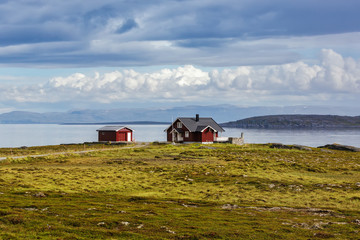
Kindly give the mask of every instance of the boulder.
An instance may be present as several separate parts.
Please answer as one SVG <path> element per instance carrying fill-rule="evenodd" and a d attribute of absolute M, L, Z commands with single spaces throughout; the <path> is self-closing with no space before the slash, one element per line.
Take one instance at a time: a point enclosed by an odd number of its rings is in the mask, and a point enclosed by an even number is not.
<path fill-rule="evenodd" d="M 281 143 L 270 143 L 269 146 L 270 148 L 283 149 L 295 149 L 300 150 L 311 151 L 313 150 L 309 147 L 301 145 L 285 145 Z"/>
<path fill-rule="evenodd" d="M 334 143 L 335 144 L 329 144 L 322 146 L 317 147 L 320 148 L 325 148 L 334 150 L 338 150 L 354 152 L 360 152 L 360 148 L 355 147 L 351 146 L 338 144 Z"/>

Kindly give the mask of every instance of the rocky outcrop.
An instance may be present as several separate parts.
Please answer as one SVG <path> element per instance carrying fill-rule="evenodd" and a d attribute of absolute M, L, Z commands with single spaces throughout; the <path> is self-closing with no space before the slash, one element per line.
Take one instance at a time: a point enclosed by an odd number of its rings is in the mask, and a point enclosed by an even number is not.
<path fill-rule="evenodd" d="M 301 145 L 286 145 L 279 143 L 270 143 L 269 146 L 270 148 L 283 149 L 295 149 L 300 150 L 311 151 L 313 150 L 309 147 Z"/>
<path fill-rule="evenodd" d="M 352 152 L 360 152 L 360 148 L 355 147 L 346 145 L 334 144 L 326 144 L 328 145 L 317 147 L 319 148 L 323 148 L 335 150 L 349 151 Z"/>
<path fill-rule="evenodd" d="M 323 146 L 319 146 L 318 148 L 325 149 L 337 150 L 355 152 L 360 152 L 360 148 L 355 147 L 351 146 L 338 144 L 334 143 L 335 144 L 328 144 Z M 300 150 L 311 151 L 313 150 L 309 147 L 301 145 L 287 145 L 280 143 L 270 143 L 268 144 L 270 148 L 283 149 L 295 149 Z"/>

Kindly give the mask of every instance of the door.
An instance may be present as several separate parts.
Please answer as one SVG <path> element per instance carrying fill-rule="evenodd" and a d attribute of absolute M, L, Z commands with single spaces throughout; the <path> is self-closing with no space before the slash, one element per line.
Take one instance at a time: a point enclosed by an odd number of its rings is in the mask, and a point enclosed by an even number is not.
<path fill-rule="evenodd" d="M 181 133 L 176 132 L 172 132 L 172 141 L 175 142 L 179 142 L 183 140 L 181 136 Z"/>
<path fill-rule="evenodd" d="M 131 136 L 131 132 L 128 132 L 127 135 L 127 141 L 132 141 Z"/>

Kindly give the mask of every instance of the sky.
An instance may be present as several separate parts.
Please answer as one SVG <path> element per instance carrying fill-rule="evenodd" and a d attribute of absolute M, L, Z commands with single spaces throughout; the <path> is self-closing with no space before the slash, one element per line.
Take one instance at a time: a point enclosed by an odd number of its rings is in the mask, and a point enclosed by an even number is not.
<path fill-rule="evenodd" d="M 159 108 L 188 105 L 206 105 L 229 104 L 240 106 L 332 105 L 349 107 L 357 106 L 360 101 L 360 13 L 360 1 L 356 0 L 197 0 L 100 0 L 51 0 L 0 0 L 0 113 L 18 110 L 45 112 L 75 109 L 89 109 L 134 107 Z"/>

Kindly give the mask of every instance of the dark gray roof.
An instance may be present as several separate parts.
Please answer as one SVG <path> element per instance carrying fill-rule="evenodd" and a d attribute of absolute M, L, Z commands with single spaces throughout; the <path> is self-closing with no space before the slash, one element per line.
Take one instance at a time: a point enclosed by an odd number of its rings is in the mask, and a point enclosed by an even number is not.
<path fill-rule="evenodd" d="M 182 118 L 177 118 L 192 132 L 200 132 L 209 126 L 219 132 L 224 132 L 225 130 L 220 126 L 211 118 L 199 118 L 199 120 L 200 121 L 196 122 L 196 118 L 188 118 L 180 117 Z"/>
<path fill-rule="evenodd" d="M 123 126 L 105 126 L 99 129 L 96 130 L 99 131 L 118 131 L 124 128 L 128 128 L 128 129 L 133 130 L 127 127 Z"/>

